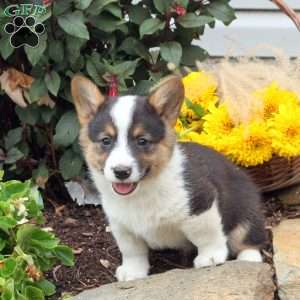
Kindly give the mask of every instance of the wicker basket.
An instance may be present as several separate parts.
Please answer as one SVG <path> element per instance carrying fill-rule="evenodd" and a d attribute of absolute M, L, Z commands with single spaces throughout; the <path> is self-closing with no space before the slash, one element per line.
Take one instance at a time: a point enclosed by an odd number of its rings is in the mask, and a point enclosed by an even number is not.
<path fill-rule="evenodd" d="M 281 158 L 283 157 L 274 156 L 271 160 L 267 162 L 262 165 L 253 167 L 246 168 L 247 173 L 251 176 L 262 192 L 269 192 L 273 191 L 290 186 L 295 184 L 300 183 L 300 157 L 296 157 L 291 159 Z"/>

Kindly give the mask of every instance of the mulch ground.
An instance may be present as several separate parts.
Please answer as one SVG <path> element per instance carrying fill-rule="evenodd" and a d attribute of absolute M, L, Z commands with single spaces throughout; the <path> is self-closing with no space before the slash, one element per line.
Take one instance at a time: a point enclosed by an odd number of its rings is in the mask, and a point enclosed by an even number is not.
<path fill-rule="evenodd" d="M 57 293 L 50 300 L 58 300 L 63 293 L 77 294 L 83 290 L 98 287 L 102 285 L 116 281 L 114 275 L 116 267 L 120 264 L 120 254 L 115 242 L 112 237 L 107 221 L 101 207 L 87 206 L 78 206 L 72 202 L 68 202 L 64 204 L 59 204 L 51 200 L 50 202 L 46 200 L 46 205 L 45 214 L 47 222 L 47 227 L 51 227 L 56 234 L 60 237 L 61 241 L 67 244 L 73 248 L 76 254 L 76 262 L 74 267 L 69 268 L 59 265 L 46 275 L 57 287 Z M 290 217 L 297 216 L 299 212 L 284 210 L 274 196 L 265 199 L 265 212 L 267 219 L 266 226 L 269 240 L 263 252 L 265 261 L 273 266 L 273 252 L 271 227 L 277 225 L 282 217 Z M 176 268 L 187 268 L 192 267 L 193 257 L 188 257 L 175 251 L 151 251 L 150 258 L 152 267 L 151 273 L 157 273 Z M 277 282 L 275 276 L 273 281 Z"/>

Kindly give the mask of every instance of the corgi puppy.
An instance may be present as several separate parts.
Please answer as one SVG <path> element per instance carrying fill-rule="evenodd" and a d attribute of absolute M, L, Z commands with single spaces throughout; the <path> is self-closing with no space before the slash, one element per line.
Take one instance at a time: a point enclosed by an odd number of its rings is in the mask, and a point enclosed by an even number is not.
<path fill-rule="evenodd" d="M 102 204 L 109 221 L 112 231 L 122 255 L 122 264 L 117 268 L 116 276 L 119 281 L 124 281 L 147 277 L 149 270 L 148 250 L 168 248 L 183 249 L 193 246 L 197 248 L 197 255 L 194 260 L 194 267 L 199 268 L 224 263 L 229 256 L 234 256 L 238 259 L 259 262 L 263 261 L 260 250 L 265 241 L 264 220 L 260 206 L 260 196 L 255 186 L 245 173 L 220 154 L 209 148 L 193 143 L 178 143 L 173 129 L 184 98 L 184 89 L 181 79 L 174 75 L 167 77 L 152 91 L 148 97 L 136 96 L 104 97 L 94 83 L 77 74 L 72 81 L 72 93 L 81 127 L 80 141 L 86 161 L 95 184 L 102 196 Z"/>

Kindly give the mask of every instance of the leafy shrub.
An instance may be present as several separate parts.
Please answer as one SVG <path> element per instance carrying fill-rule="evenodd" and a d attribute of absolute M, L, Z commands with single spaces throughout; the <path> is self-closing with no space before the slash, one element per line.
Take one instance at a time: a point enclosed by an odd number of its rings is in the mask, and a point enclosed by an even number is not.
<path fill-rule="evenodd" d="M 64 245 L 60 244 L 58 239 L 51 233 L 39 227 L 43 222 L 41 197 L 37 189 L 31 185 L 30 181 L 23 182 L 12 180 L 13 181 L 0 182 L 0 300 L 41 300 L 55 293 L 55 286 L 42 275 L 49 270 L 59 261 L 68 266 L 72 266 L 74 262 L 73 254 L 70 248 Z"/>
<path fill-rule="evenodd" d="M 121 93 L 146 93 L 150 85 L 168 73 L 167 63 L 171 63 L 177 67 L 194 65 L 195 60 L 204 60 L 208 54 L 204 49 L 192 45 L 193 39 L 198 39 L 204 32 L 205 26 L 214 27 L 217 18 L 227 25 L 235 18 L 233 9 L 228 4 L 229 0 L 200 1 L 184 0 L 125 1 L 111 0 L 76 0 L 52 1 L 45 14 L 37 16 L 37 21 L 45 24 L 46 32 L 41 36 L 39 46 L 35 48 L 24 46 L 14 50 L 9 43 L 9 35 L 4 32 L 4 25 L 13 20 L 2 13 L 10 1 L 1 1 L 0 16 L 0 52 L 1 56 L 0 65 L 2 71 L 8 70 L 12 67 L 32 77 L 25 77 L 15 72 L 6 80 L 11 89 L 19 88 L 25 96 L 27 104 L 23 102 L 24 107 L 16 106 L 5 96 L 1 96 L 0 107 L 1 117 L 0 154 L 7 176 L 17 174 L 27 178 L 33 176 L 37 183 L 43 187 L 50 176 L 55 175 L 67 180 L 83 174 L 83 161 L 77 142 L 79 128 L 70 94 L 70 78 L 74 73 L 81 72 L 89 77 L 106 93 L 109 85 L 118 84 L 118 88 Z M 41 97 L 49 94 L 52 100 L 42 101 L 47 104 L 41 105 Z"/>

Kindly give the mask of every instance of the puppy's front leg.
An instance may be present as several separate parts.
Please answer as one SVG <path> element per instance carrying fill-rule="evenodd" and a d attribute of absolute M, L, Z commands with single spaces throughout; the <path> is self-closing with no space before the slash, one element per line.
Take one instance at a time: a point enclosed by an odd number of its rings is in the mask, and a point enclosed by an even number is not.
<path fill-rule="evenodd" d="M 116 276 L 119 281 L 127 281 L 147 277 L 148 273 L 150 267 L 148 257 L 148 248 L 144 240 L 138 237 L 131 232 L 126 229 L 122 225 L 115 222 L 111 222 L 112 231 L 122 255 L 122 265 L 117 268 L 116 272 Z"/>

